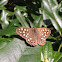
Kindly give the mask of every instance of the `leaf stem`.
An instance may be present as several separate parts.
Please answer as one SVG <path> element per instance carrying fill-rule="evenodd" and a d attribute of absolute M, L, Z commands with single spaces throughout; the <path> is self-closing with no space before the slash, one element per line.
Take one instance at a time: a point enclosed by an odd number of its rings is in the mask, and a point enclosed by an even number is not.
<path fill-rule="evenodd" d="M 62 46 L 62 42 L 59 47 L 58 51 L 59 53 Z"/>

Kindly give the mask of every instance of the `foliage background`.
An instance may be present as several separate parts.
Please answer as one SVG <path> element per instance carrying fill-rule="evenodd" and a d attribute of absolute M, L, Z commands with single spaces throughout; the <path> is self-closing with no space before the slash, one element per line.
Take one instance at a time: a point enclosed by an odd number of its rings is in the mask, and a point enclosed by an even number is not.
<path fill-rule="evenodd" d="M 62 60 L 62 1 L 60 0 L 0 0 L 0 62 L 41 62 L 41 61 L 45 62 L 49 61 L 50 62 L 61 62 Z M 16 31 L 17 27 L 22 27 L 20 26 L 27 27 L 36 27 L 34 28 L 46 27 L 50 29 L 51 29 L 51 35 L 48 37 L 47 42 L 44 46 L 40 46 L 32 47 L 26 43 L 26 41 L 19 36 L 17 35 Z"/>

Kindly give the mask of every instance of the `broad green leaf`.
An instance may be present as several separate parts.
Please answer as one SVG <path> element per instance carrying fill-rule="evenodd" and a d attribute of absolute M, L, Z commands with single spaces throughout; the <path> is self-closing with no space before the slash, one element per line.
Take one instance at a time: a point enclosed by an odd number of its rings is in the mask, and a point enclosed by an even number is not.
<path fill-rule="evenodd" d="M 1 5 L 0 10 L 3 10 L 7 8 L 3 6 L 2 6 Z"/>
<path fill-rule="evenodd" d="M 27 17 L 28 16 L 26 12 L 27 11 L 26 6 L 17 6 L 15 7 L 21 11 L 23 16 Z"/>
<path fill-rule="evenodd" d="M 35 29 L 35 25 L 26 17 L 26 19 L 30 24 L 31 28 L 33 28 L 34 27 Z"/>
<path fill-rule="evenodd" d="M 58 38 L 53 37 L 51 35 L 47 38 L 50 39 L 58 40 L 56 39 Z"/>
<path fill-rule="evenodd" d="M 53 51 L 51 42 L 47 42 L 43 47 L 42 45 L 41 52 L 41 60 L 44 61 L 45 61 L 47 58 L 49 62 L 52 62 L 54 60 L 53 55 Z"/>
<path fill-rule="evenodd" d="M 55 0 L 50 1 L 52 0 L 43 0 L 44 8 L 42 9 L 46 12 L 44 13 L 47 14 L 51 20 L 52 23 L 55 28 L 55 29 L 59 31 L 60 34 L 62 30 L 62 25 L 61 24 L 62 22 L 60 17 L 58 13 L 57 14 L 58 3 L 55 1 L 57 0 L 53 1 Z M 52 2 L 52 3 L 51 4 L 51 2 Z"/>
<path fill-rule="evenodd" d="M 61 53 L 57 52 L 53 52 L 54 54 L 54 62 L 59 62 L 61 60 L 62 56 L 62 51 Z"/>
<path fill-rule="evenodd" d="M 21 11 L 24 11 L 25 13 L 26 9 L 26 6 L 17 6 L 15 7 Z"/>
<path fill-rule="evenodd" d="M 56 48 L 57 50 L 57 47 L 58 45 L 55 46 L 55 45 L 57 41 L 59 45 L 60 43 L 62 38 L 61 38 L 59 34 L 60 33 L 61 35 L 62 29 L 62 18 L 59 18 L 62 16 L 62 12 L 60 11 L 61 5 L 62 3 L 60 2 L 61 3 L 60 6 L 58 2 L 57 1 L 59 0 L 40 0 L 26 1 L 24 0 L 24 1 L 20 1 L 20 4 L 19 3 L 17 4 L 15 0 L 15 2 L 6 0 L 0 0 L 0 62 L 62 62 L 62 53 L 60 52 L 57 52 Z M 17 33 L 16 32 L 17 27 L 22 27 L 20 26 L 26 27 L 30 27 L 28 26 L 38 28 L 42 26 L 50 28 L 52 32 L 50 33 L 52 33 L 51 36 L 49 36 L 47 40 L 51 40 L 51 42 L 47 41 L 49 42 L 45 42 L 47 43 L 43 46 L 35 45 L 37 46 L 33 47 L 29 45 L 27 45 L 27 44 L 24 40 L 23 42 L 23 38 L 22 41 L 20 36 L 19 39 L 14 37 L 18 37 Z M 5 5 L 7 4 L 8 1 L 9 4 L 10 5 Z M 52 40 L 54 45 L 54 46 L 52 44 Z M 56 51 L 54 51 L 53 50 L 54 47 L 54 50 L 56 50 Z M 61 47 L 59 50 L 60 51 Z M 38 12 L 40 11 L 40 13 Z M 33 18 L 33 22 L 32 20 Z M 51 23 L 52 21 L 52 25 Z M 22 5 L 21 3 L 22 2 Z M 18 6 L 19 5 L 21 6 Z M 40 7 L 40 10 L 39 9 Z M 59 30 L 59 33 L 58 32 Z"/>
<path fill-rule="evenodd" d="M 14 19 L 12 20 L 17 22 L 14 22 L 14 25 L 20 27 L 22 26 L 20 25 L 18 20 L 16 19 Z"/>
<path fill-rule="evenodd" d="M 4 48 L 0 49 L 0 62 L 18 62 L 19 57 L 22 56 L 22 55 L 26 48 L 26 46 L 24 42 L 25 41 L 23 41 L 19 39 L 15 38 L 7 44 Z"/>
<path fill-rule="evenodd" d="M 5 5 L 6 3 L 7 5 L 8 0 L 0 0 L 0 7 Z"/>
<path fill-rule="evenodd" d="M 6 13 L 3 9 L 2 14 L 2 18 L 1 16 L 2 23 L 3 24 L 1 24 L 3 29 L 7 27 L 9 24 L 8 19 L 7 21 L 7 17 L 8 13 Z"/>
<path fill-rule="evenodd" d="M 1 58 L 0 62 L 40 62 L 41 52 L 41 47 L 39 46 L 34 47 L 30 47 L 26 46 L 24 41 L 20 40 L 21 39 L 14 38 L 13 40 L 9 42 L 6 46 L 0 49 L 0 60 Z M 34 59 L 35 59 L 35 60 L 34 61 Z"/>
<path fill-rule="evenodd" d="M 32 18 L 35 20 L 37 20 L 35 19 L 39 17 L 39 16 L 31 13 Z"/>
<path fill-rule="evenodd" d="M 43 21 L 43 19 L 42 15 L 39 15 L 36 19 L 36 21 L 35 19 L 33 23 L 37 28 L 42 27 L 43 23 L 42 25 Z"/>
<path fill-rule="evenodd" d="M 20 11 L 20 10 L 15 7 L 15 14 L 17 18 L 23 27 L 29 27 L 29 26 L 25 19 Z"/>
<path fill-rule="evenodd" d="M 15 35 L 16 33 L 16 28 L 18 27 L 13 27 L 15 26 L 8 28 L 7 28 L 3 30 L 0 30 L 0 36 L 5 35 L 10 36 L 11 35 Z"/>
<path fill-rule="evenodd" d="M 16 34 L 16 28 L 18 28 L 14 26 L 16 22 L 19 23 L 15 20 L 11 20 L 13 21 L 7 26 L 8 27 L 2 30 L 0 30 L 0 36 L 3 35 L 12 35 Z"/>
<path fill-rule="evenodd" d="M 15 14 L 12 12 L 7 10 L 3 10 L 7 13 L 8 13 L 8 16 L 13 16 Z"/>
<path fill-rule="evenodd" d="M 39 21 L 37 20 L 38 22 L 37 26 L 38 28 L 42 27 L 43 23 L 43 16 L 41 14 L 39 17 Z"/>
<path fill-rule="evenodd" d="M 4 48 L 12 39 L 10 38 L 0 38 L 0 49 Z"/>
<path fill-rule="evenodd" d="M 62 62 L 62 57 L 57 61 L 58 62 Z"/>
<path fill-rule="evenodd" d="M 39 46 L 35 46 L 37 47 L 27 47 L 25 51 L 20 58 L 18 62 L 40 62 L 41 60 L 40 61 L 41 55 L 41 47 Z"/>
<path fill-rule="evenodd" d="M 53 54 L 52 46 L 51 42 L 47 42 L 44 46 L 38 46 L 32 47 L 26 46 L 24 41 L 23 41 L 19 39 L 15 38 L 11 41 L 7 43 L 9 44 L 3 45 L 5 46 L 1 48 L 0 51 L 0 60 L 1 58 L 0 62 L 5 62 L 3 61 L 8 62 L 40 62 L 42 59 L 42 61 L 46 61 L 46 59 L 50 62 L 55 62 L 59 60 L 61 58 L 62 54 L 53 53 L 55 54 Z M 4 41 L 2 40 L 0 40 L 0 41 Z M 6 40 L 5 39 L 5 41 L 6 41 Z M 54 57 L 53 58 L 53 56 L 54 56 Z M 15 59 L 15 57 L 16 57 L 16 58 Z M 10 60 L 9 61 L 9 59 L 10 59 Z"/>

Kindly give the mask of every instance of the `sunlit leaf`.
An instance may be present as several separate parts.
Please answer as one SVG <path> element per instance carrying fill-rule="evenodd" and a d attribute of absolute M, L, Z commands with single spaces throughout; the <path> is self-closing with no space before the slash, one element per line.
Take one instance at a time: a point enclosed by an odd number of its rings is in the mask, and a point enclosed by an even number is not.
<path fill-rule="evenodd" d="M 5 5 L 6 3 L 7 5 L 8 0 L 0 0 L 0 7 Z"/>
<path fill-rule="evenodd" d="M 46 59 L 50 62 L 54 61 L 53 55 L 53 51 L 51 42 L 47 42 L 43 47 L 42 45 L 41 54 L 41 60 L 43 61 L 47 60 Z"/>
<path fill-rule="evenodd" d="M 52 23 L 56 30 L 58 30 L 60 34 L 62 31 L 62 23 L 61 25 L 62 22 L 60 17 L 58 13 L 57 12 L 58 4 L 56 0 L 54 1 L 55 0 L 50 1 L 52 0 L 43 0 L 44 7 L 43 10 L 45 11 L 45 15 L 46 13 L 49 17 Z M 52 2 L 52 3 L 51 4 L 51 2 Z"/>
<path fill-rule="evenodd" d="M 15 6 L 15 14 L 17 18 L 22 25 L 22 26 L 26 27 L 30 27 L 29 26 L 25 19 L 18 8 L 17 10 Z"/>
<path fill-rule="evenodd" d="M 3 9 L 2 14 L 2 18 L 1 16 L 2 23 L 2 27 L 3 29 L 7 27 L 9 24 L 8 20 L 7 19 L 8 12 L 7 14 Z"/>
<path fill-rule="evenodd" d="M 24 42 L 20 40 L 15 38 L 16 39 L 14 39 L 5 46 L 4 48 L 0 49 L 0 62 L 17 62 L 20 56 L 22 56 L 22 54 L 26 48 L 26 46 Z"/>

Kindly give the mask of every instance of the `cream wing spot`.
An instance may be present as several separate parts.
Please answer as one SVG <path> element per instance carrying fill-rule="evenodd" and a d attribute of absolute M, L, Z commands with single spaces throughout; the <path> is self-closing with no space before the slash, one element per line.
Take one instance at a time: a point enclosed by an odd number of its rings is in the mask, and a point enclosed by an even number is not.
<path fill-rule="evenodd" d="M 41 41 L 41 43 L 44 43 L 44 41 Z"/>
<path fill-rule="evenodd" d="M 27 31 L 28 33 L 28 28 Z"/>
<path fill-rule="evenodd" d="M 43 39 L 42 37 L 41 39 Z"/>
<path fill-rule="evenodd" d="M 45 37 L 44 35 L 43 37 Z"/>
<path fill-rule="evenodd" d="M 19 30 L 20 30 L 20 29 L 19 28 Z"/>
<path fill-rule="evenodd" d="M 22 32 L 25 33 L 25 31 Z"/>
<path fill-rule="evenodd" d="M 45 27 L 45 31 L 47 32 L 48 31 Z"/>
<path fill-rule="evenodd" d="M 45 30 L 46 31 L 47 31 L 46 27 Z"/>
<path fill-rule="evenodd" d="M 27 35 L 26 36 L 27 38 Z"/>
<path fill-rule="evenodd" d="M 44 38 L 43 40 L 45 40 Z"/>
<path fill-rule="evenodd" d="M 29 38 L 28 41 L 30 41 Z"/>
<path fill-rule="evenodd" d="M 48 32 L 47 33 L 48 35 Z"/>
<path fill-rule="evenodd" d="M 32 44 L 34 41 L 31 41 Z"/>
<path fill-rule="evenodd" d="M 20 29 L 23 30 L 23 28 Z"/>
<path fill-rule="evenodd" d="M 45 32 L 44 32 L 45 34 L 47 33 Z"/>
<path fill-rule="evenodd" d="M 26 29 L 23 30 L 26 31 Z"/>
<path fill-rule="evenodd" d="M 42 33 L 42 35 L 43 35 L 43 34 Z"/>
<path fill-rule="evenodd" d="M 29 35 L 29 33 L 26 34 Z"/>
<path fill-rule="evenodd" d="M 42 33 L 42 30 L 41 31 Z"/>
<path fill-rule="evenodd" d="M 44 29 L 43 30 L 44 32 Z"/>
<path fill-rule="evenodd" d="M 22 35 L 25 36 L 25 34 Z"/>
<path fill-rule="evenodd" d="M 47 36 L 46 33 L 45 36 Z"/>
<path fill-rule="evenodd" d="M 33 45 L 34 44 L 37 42 L 33 41 Z"/>
<path fill-rule="evenodd" d="M 32 40 L 32 38 L 29 39 Z"/>
<path fill-rule="evenodd" d="M 21 31 L 18 33 L 23 33 Z"/>

